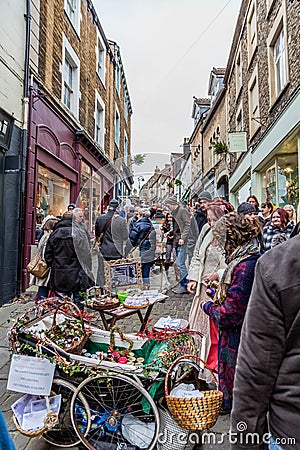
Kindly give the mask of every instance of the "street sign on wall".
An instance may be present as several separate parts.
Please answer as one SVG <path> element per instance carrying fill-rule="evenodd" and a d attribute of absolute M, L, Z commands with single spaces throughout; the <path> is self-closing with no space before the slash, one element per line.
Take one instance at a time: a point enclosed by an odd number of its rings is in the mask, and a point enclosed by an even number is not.
<path fill-rule="evenodd" d="M 231 132 L 233 133 L 229 133 L 229 148 L 231 153 L 238 152 L 246 152 L 247 150 L 247 133 L 245 132 Z"/>

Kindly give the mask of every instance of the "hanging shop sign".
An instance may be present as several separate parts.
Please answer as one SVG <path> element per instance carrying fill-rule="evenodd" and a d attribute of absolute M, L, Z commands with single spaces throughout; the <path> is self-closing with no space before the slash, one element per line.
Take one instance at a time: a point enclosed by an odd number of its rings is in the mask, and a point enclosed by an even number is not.
<path fill-rule="evenodd" d="M 229 145 L 230 151 L 231 153 L 240 152 L 246 152 L 247 150 L 247 133 L 245 132 L 231 132 L 233 133 L 229 133 Z"/>

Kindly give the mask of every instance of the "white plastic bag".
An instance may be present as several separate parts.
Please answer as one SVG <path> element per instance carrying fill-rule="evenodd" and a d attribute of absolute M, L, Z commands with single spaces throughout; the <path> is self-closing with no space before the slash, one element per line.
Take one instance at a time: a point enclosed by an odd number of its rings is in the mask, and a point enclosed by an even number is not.
<path fill-rule="evenodd" d="M 125 439 L 131 444 L 143 449 L 149 447 L 153 439 L 155 431 L 155 422 L 144 423 L 140 420 L 131 414 L 126 414 L 122 421 L 122 434 Z"/>

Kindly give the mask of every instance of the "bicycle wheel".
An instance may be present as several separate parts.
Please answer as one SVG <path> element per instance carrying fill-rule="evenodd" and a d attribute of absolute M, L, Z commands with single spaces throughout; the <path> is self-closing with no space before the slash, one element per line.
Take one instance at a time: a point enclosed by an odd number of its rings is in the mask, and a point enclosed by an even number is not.
<path fill-rule="evenodd" d="M 65 448 L 71 447 L 81 442 L 77 434 L 74 429 L 71 418 L 70 410 L 71 400 L 76 390 L 76 386 L 69 382 L 63 379 L 56 378 L 53 381 L 51 390 L 57 395 L 61 394 L 61 405 L 59 413 L 59 423 L 54 427 L 44 432 L 42 436 L 48 442 L 53 445 Z M 90 425 L 90 413 L 88 404 L 83 395 L 79 395 L 77 399 L 77 410 L 79 413 L 77 419 L 78 424 L 83 434 L 86 434 Z"/>
<path fill-rule="evenodd" d="M 102 375 L 84 380 L 78 387 L 72 398 L 71 405 L 71 415 L 73 426 L 81 440 L 88 449 L 93 450 L 139 450 L 137 449 L 149 450 L 153 449 L 157 440 L 159 431 L 159 416 L 157 408 L 153 400 L 146 390 L 137 382 L 121 374 L 112 374 L 110 375 Z M 85 437 L 80 429 L 80 423 L 77 422 L 77 409 L 76 405 L 80 394 L 87 400 L 91 414 L 91 425 Z"/>

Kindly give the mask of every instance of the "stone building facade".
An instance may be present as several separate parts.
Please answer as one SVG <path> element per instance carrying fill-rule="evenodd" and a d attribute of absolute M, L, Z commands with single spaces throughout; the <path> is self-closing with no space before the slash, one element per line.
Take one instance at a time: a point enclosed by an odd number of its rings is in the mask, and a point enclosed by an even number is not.
<path fill-rule="evenodd" d="M 299 66 L 300 54 L 299 35 L 300 37 L 299 3 L 287 0 L 244 0 L 241 7 L 230 53 L 224 81 L 227 86 L 228 124 L 228 131 L 243 131 L 247 133 L 247 151 L 238 155 L 238 163 L 236 169 L 230 178 L 231 199 L 235 204 L 246 199 L 248 195 L 253 194 L 261 201 L 269 200 L 278 206 L 290 203 L 297 207 L 299 199 L 299 175 L 300 129 L 299 112 L 300 98 L 299 94 L 300 78 Z"/>

